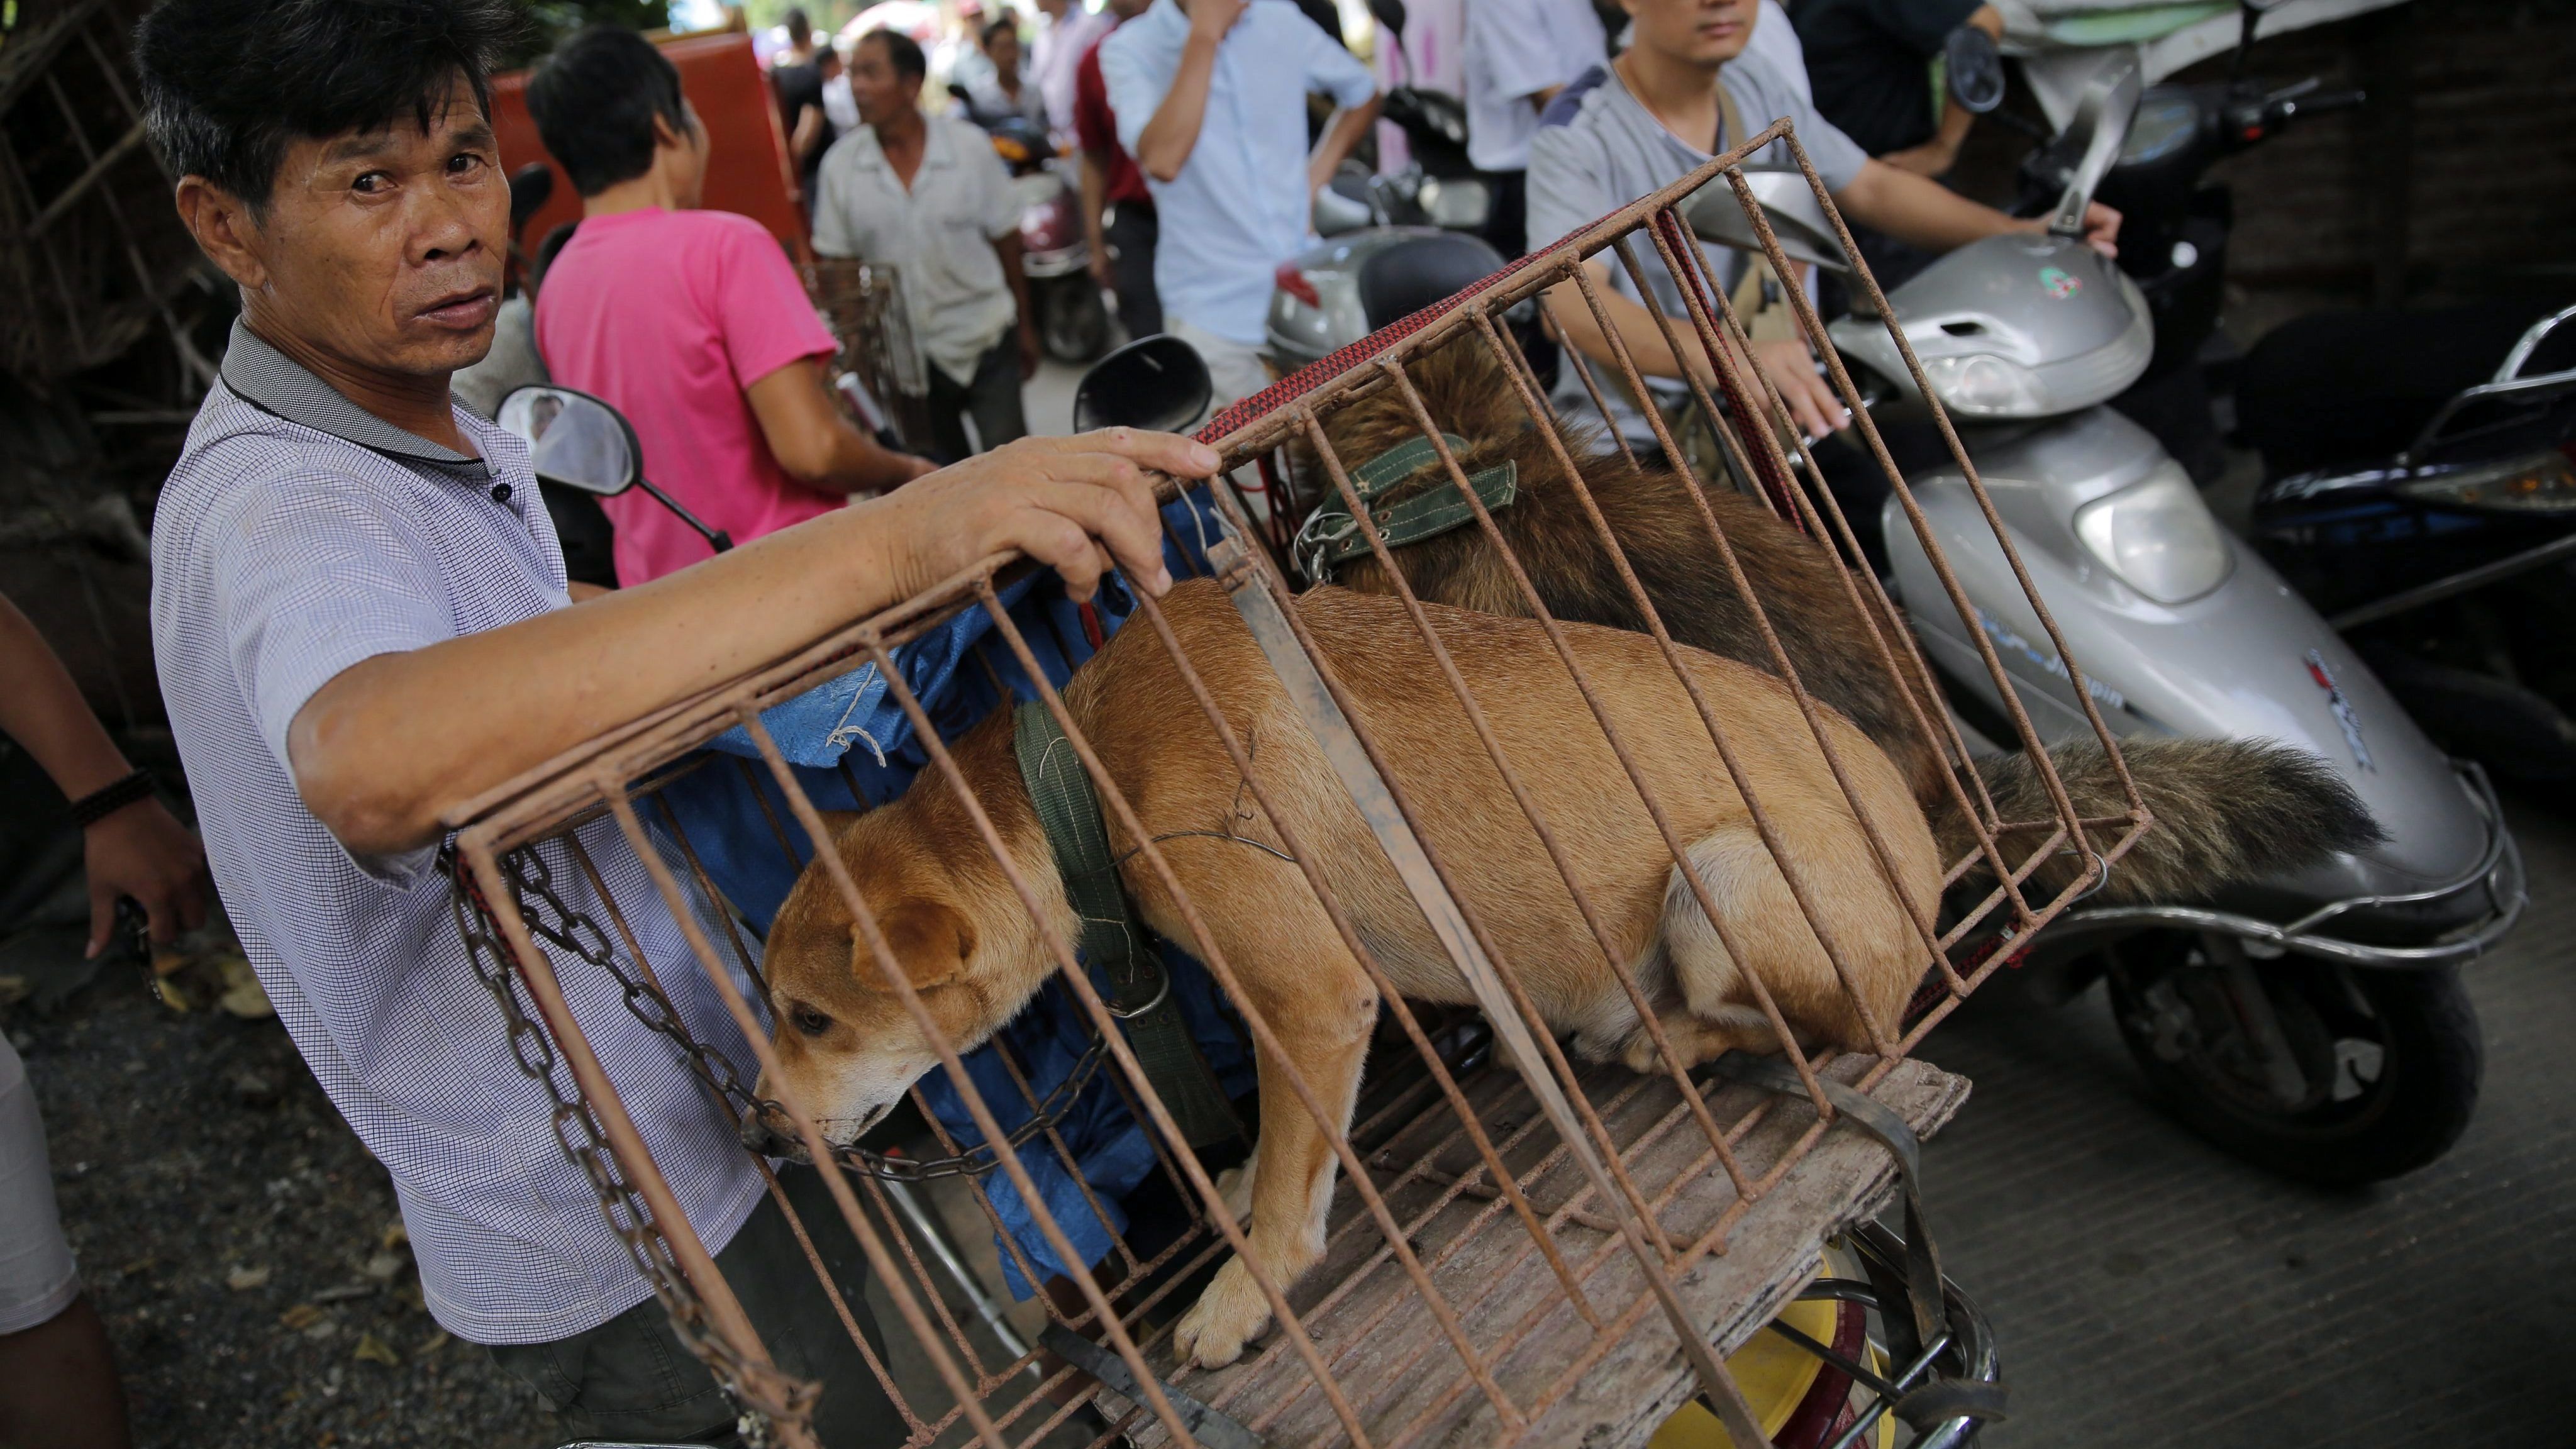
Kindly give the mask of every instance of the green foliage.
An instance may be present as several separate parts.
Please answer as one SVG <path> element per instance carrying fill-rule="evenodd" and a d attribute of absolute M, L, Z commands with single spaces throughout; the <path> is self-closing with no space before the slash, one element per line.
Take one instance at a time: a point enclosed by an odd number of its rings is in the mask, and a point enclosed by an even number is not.
<path fill-rule="evenodd" d="M 666 27 L 670 22 L 669 0 L 534 0 L 528 7 L 529 23 L 520 53 L 510 59 L 513 66 L 531 63 L 586 26 L 596 23 L 612 23 L 646 31 Z"/>

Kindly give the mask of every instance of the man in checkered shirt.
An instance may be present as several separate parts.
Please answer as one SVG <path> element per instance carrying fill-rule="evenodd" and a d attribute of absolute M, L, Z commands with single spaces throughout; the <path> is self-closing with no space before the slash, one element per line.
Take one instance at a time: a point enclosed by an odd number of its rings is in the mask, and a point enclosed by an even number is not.
<path fill-rule="evenodd" d="M 166 0 L 136 34 L 149 125 L 191 235 L 239 289 L 243 315 L 154 518 L 153 625 L 159 671 L 217 882 L 251 961 L 322 1086 L 394 1180 L 433 1314 L 544 1392 L 584 1435 L 722 1442 L 733 1418 L 708 1373 L 686 1354 L 551 1128 L 549 1094 L 513 1062 L 498 1008 L 471 969 L 434 856 L 449 812 L 582 740 L 803 645 L 1004 547 L 1056 566 L 1078 599 L 1115 563 L 1153 593 L 1168 587 L 1148 470 L 1205 477 L 1216 455 L 1179 437 L 1122 434 L 1021 442 L 636 588 L 575 605 L 524 445 L 451 402 L 448 379 L 491 345 L 509 204 L 488 115 L 487 63 L 518 21 L 507 0 Z M 829 1384 L 817 1421 L 827 1445 L 893 1442 L 902 1427 L 821 1294 L 750 1160 L 667 1040 L 631 1016 L 604 972 L 577 972 L 564 989 L 658 1162 L 782 1369 Z M 606 822 L 579 836 L 649 957 L 686 954 L 624 838 Z M 729 1019 L 703 982 L 675 1003 L 701 1039 L 740 1045 Z M 827 1207 L 803 1213 L 854 1288 L 859 1254 Z M 548 861 L 573 910 L 593 903 L 582 870 L 558 843 Z M 810 1172 L 789 1170 L 790 1194 L 816 1197 Z"/>

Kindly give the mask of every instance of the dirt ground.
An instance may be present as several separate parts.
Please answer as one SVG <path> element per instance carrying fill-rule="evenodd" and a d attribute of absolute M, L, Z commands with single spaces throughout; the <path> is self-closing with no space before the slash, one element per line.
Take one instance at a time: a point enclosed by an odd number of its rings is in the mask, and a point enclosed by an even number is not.
<path fill-rule="evenodd" d="M 22 1003 L 0 1019 L 27 1066 L 45 1116 L 64 1226 L 117 1349 L 140 1446 L 230 1449 L 452 1446 L 456 1449 L 540 1449 L 566 1440 L 540 1399 L 496 1368 L 481 1349 L 446 1336 L 425 1313 L 388 1178 L 329 1105 L 278 1023 L 201 1010 L 178 1015 L 152 998 L 139 968 L 117 964 L 45 1015 Z"/>

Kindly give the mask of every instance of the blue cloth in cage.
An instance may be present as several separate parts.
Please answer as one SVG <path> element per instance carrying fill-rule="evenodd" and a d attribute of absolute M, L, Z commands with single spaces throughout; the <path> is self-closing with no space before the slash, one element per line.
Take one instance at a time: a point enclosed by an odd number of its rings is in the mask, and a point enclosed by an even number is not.
<path fill-rule="evenodd" d="M 1099 1262 L 1128 1223 L 1117 1201 L 1139 1186 L 1155 1167 L 1155 1149 L 1105 1065 L 1065 1112 L 1056 1130 L 1072 1163 L 1042 1133 L 1017 1151 L 1046 1207 L 1082 1261 L 1061 1263 L 1007 1173 L 993 1170 L 982 1184 L 1009 1238 L 1001 1253 L 1008 1289 L 1023 1300 L 1036 1290 L 1021 1259 L 1039 1280 Z M 811 853 L 810 843 L 747 731 L 739 727 L 711 742 L 698 766 L 663 786 L 660 795 L 724 897 L 763 935 Z M 879 670 L 871 663 L 763 712 L 760 720 L 814 806 L 823 810 L 863 810 L 899 796 L 930 760 Z M 952 741 L 1004 704 L 1036 696 L 1018 659 L 981 605 L 973 607 L 893 651 L 905 679 L 944 741 Z M 996 1050 L 1008 1049 L 1040 1101 L 1072 1072 L 1090 1039 L 1089 1022 L 1063 983 L 1052 980 L 1028 1008 L 964 1061 L 968 1076 L 1006 1134 L 1028 1121 L 1032 1110 Z M 1060 687 L 1092 652 L 1079 612 L 1053 574 L 1030 574 L 1001 591 L 1002 603 L 1052 685 Z M 1255 1085 L 1255 1065 L 1212 978 L 1195 958 L 1166 944 L 1174 1000 L 1227 1095 L 1240 1097 Z M 1219 535 L 1214 515 L 1199 492 L 1165 506 L 1167 563 L 1176 579 L 1210 572 L 1203 547 Z M 983 1141 L 953 1080 L 937 1069 L 920 1083 L 921 1095 L 942 1128 L 964 1147 Z M 1103 634 L 1114 633 L 1135 607 L 1123 590 L 1104 589 L 1094 606 Z"/>

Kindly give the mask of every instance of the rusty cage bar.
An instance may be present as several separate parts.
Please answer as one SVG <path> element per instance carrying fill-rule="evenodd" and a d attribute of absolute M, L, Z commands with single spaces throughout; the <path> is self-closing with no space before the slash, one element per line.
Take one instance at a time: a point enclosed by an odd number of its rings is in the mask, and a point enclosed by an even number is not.
<path fill-rule="evenodd" d="M 1241 818 L 1266 823 L 1381 1002 L 1381 1052 L 1348 1119 L 1287 1050 L 1136 807 L 1056 688 L 1000 594 L 1027 564 L 1000 556 L 717 689 L 627 724 L 473 802 L 454 817 L 460 922 L 509 1017 L 522 1061 L 555 1092 L 557 1127 L 690 1343 L 782 1443 L 807 1444 L 811 1389 L 779 1372 L 661 1174 L 566 1002 L 560 972 L 611 971 L 633 1009 L 668 1033 L 729 1114 L 757 1108 L 748 1078 L 778 1072 L 758 958 L 660 791 L 716 735 L 745 731 L 760 761 L 741 759 L 790 865 L 820 872 L 982 1136 L 965 1146 L 923 1114 L 1028 1282 L 1038 1273 L 985 1195 L 984 1173 L 1009 1182 L 1059 1263 L 1083 1261 L 1022 1160 L 1026 1148 L 1073 1161 L 1047 1108 L 1100 1076 L 1151 1129 L 1157 1171 L 1192 1213 L 1179 1240 L 1145 1253 L 1118 1236 L 1099 1270 L 1064 1277 L 1048 1316 L 1116 1361 L 1127 1381 L 1102 1412 L 1138 1443 L 1640 1443 L 1677 1403 L 1704 1392 L 1743 1445 L 1759 1438 L 1719 1359 L 1766 1321 L 1812 1272 L 1822 1240 L 1877 1209 L 1894 1171 L 1872 1139 L 1838 1132 L 1828 1083 L 1870 1094 L 1922 1132 L 1947 1118 L 1966 1084 L 1909 1057 L 1933 1025 L 2116 862 L 2151 821 L 2043 601 L 2019 578 L 2126 792 L 2125 808 L 2085 818 L 2068 795 L 1982 630 L 1970 627 L 2052 809 L 2039 819 L 2003 819 L 1894 605 L 1867 568 L 1833 570 L 1895 698 L 1972 842 L 1943 865 L 1948 917 L 1907 904 L 1923 986 L 1910 1013 L 1886 1020 L 1866 1004 L 1812 873 L 1792 860 L 1747 760 L 1586 483 L 1584 465 L 1611 466 L 1558 418 L 1503 314 L 1583 305 L 1613 341 L 1614 376 L 1564 353 L 1598 408 L 1606 386 L 1649 398 L 1639 365 L 1608 321 L 1596 258 L 1650 297 L 1650 267 L 1678 281 L 1688 316 L 1663 319 L 1663 341 L 1690 371 L 1690 401 L 1723 450 L 1726 477 L 1702 477 L 1658 408 L 1642 408 L 1706 546 L 1706 568 L 1747 606 L 1759 636 L 1748 652 L 1785 684 L 1889 891 L 1901 900 L 1887 837 L 1854 783 L 1852 748 L 1807 689 L 1711 498 L 1740 488 L 1820 548 L 1858 557 L 1853 531 L 1750 353 L 1745 326 L 1681 215 L 1702 187 L 1730 186 L 1779 276 L 1791 275 L 1740 167 L 1784 137 L 1851 255 L 1831 200 L 1782 121 L 1676 183 L 1221 414 L 1201 436 L 1265 484 L 1212 489 L 1227 535 L 1207 556 L 1484 1013 L 1409 1003 L 1331 883 L 1160 603 L 1139 596 L 1131 623 L 1155 636 L 1237 774 Z M 1376 521 L 1329 429 L 1353 405 L 1399 403 L 1511 583 L 1512 601 L 1561 666 L 1730 960 L 1746 952 L 1569 625 L 1556 619 L 1417 388 L 1413 368 L 1442 347 L 1484 349 L 1573 495 L 1864 1026 L 1867 1040 L 1805 1049 L 1759 973 L 1743 975 L 1802 1093 L 1785 1097 L 1685 1059 L 1603 907 L 1578 882 L 1580 846 L 1529 785 L 1543 761 L 1513 757 Z M 1174 899 L 1185 939 L 1241 1016 L 1264 1080 L 1324 1133 L 1337 1179 L 1317 1265 L 1283 1282 L 1256 1263 L 1215 1176 L 1191 1153 L 1106 999 L 1053 921 L 896 657 L 898 647 L 974 608 L 1074 750 L 1140 883 Z M 1004 1051 L 1027 1122 L 1007 1132 L 906 973 L 762 713 L 830 679 L 874 667 L 928 759 L 917 789 L 954 791 L 1099 1043 L 1052 1098 Z M 1345 508 L 1434 669 L 1419 688 L 1453 700 L 1469 726 L 1456 751 L 1488 760 L 1654 1047 L 1657 1071 L 1571 1060 L 1471 891 L 1477 861 L 1443 856 L 1420 831 L 1426 807 L 1307 621 L 1308 603 L 1278 546 L 1300 484 Z M 784 1096 L 772 1106 L 812 1160 L 946 1396 L 906 1395 L 835 1294 L 841 1320 L 900 1409 L 913 1444 L 971 1441 L 1006 1449 L 1091 1431 L 1078 1415 L 1094 1376 L 1039 1346 L 986 1344 L 925 1262 L 902 1165 L 828 1143 L 809 1104 Z M 1230 1366 L 1181 1364 L 1171 1341 L 1187 1285 L 1229 1256 L 1246 1264 L 1276 1327 Z M 695 963 L 643 960 L 621 903 L 571 829 L 611 818 L 686 938 Z M 1963 619 L 1971 608 L 1803 293 L 1786 293 Z M 748 1045 L 747 1061 L 690 1041 L 663 983 L 690 970 L 705 974 Z M 2017 572 L 2012 546 L 1946 418 L 1939 426 Z M 1995 882 L 1971 901 L 1955 887 L 1980 869 Z M 1855 286 L 1887 316 L 1877 285 L 1856 267 Z"/>

